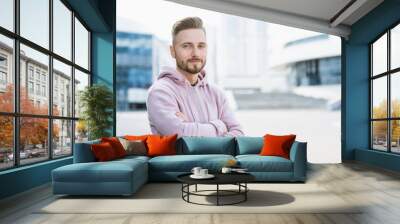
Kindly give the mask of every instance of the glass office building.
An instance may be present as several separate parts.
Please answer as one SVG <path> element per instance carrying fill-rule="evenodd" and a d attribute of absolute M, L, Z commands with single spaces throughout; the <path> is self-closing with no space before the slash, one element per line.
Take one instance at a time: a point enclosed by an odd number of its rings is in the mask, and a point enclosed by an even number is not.
<path fill-rule="evenodd" d="M 117 74 L 116 84 L 117 94 L 117 111 L 125 111 L 145 108 L 145 101 L 147 97 L 147 89 L 151 86 L 153 78 L 153 60 L 154 36 L 147 34 L 124 32 L 117 32 L 117 42 L 116 55 L 117 59 L 116 61 L 117 65 L 116 69 Z"/>

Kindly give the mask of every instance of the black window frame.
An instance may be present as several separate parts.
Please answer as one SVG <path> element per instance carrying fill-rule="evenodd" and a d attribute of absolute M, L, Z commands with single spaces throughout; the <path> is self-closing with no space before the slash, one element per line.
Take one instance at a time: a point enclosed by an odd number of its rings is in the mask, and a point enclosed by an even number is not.
<path fill-rule="evenodd" d="M 382 33 L 379 35 L 368 44 L 369 50 L 369 72 L 368 70 L 369 78 L 369 140 L 369 150 L 384 152 L 398 155 L 400 152 L 392 152 L 391 125 L 391 121 L 400 121 L 400 117 L 392 117 L 391 104 L 392 104 L 391 93 L 392 88 L 391 83 L 391 77 L 400 71 L 400 67 L 395 68 L 391 69 L 391 31 L 398 26 L 400 26 L 400 20 L 393 24 Z M 382 77 L 386 77 L 387 95 L 387 104 L 386 106 L 387 114 L 386 118 L 373 118 L 373 82 L 374 80 Z M 387 59 L 386 71 L 375 75 L 375 77 L 373 73 L 373 44 L 386 34 L 387 36 L 387 53 L 386 51 Z M 386 121 L 387 130 L 386 131 L 387 138 L 386 139 L 386 151 L 380 150 L 374 148 L 373 135 L 373 125 L 372 125 L 374 121 Z"/>
<path fill-rule="evenodd" d="M 75 69 L 76 69 L 88 75 L 89 79 L 88 85 L 91 86 L 93 78 L 92 77 L 91 44 L 92 31 L 89 27 L 79 15 L 65 0 L 59 0 L 67 9 L 71 11 L 71 59 L 67 59 L 53 51 L 53 0 L 48 0 L 49 8 L 49 42 L 48 49 L 39 45 L 20 35 L 20 0 L 14 0 L 13 5 L 14 15 L 13 13 L 14 30 L 12 31 L 0 26 L 0 35 L 9 38 L 13 41 L 13 49 L 12 56 L 13 58 L 12 73 L 14 80 L 14 112 L 4 112 L 0 111 L 0 116 L 11 117 L 13 121 L 13 166 L 0 168 L 0 172 L 17 168 L 73 156 L 75 139 L 75 129 L 76 123 L 80 118 L 75 116 L 75 108 L 72 107 L 70 116 L 59 116 L 53 115 L 53 58 L 71 67 L 72 99 L 71 105 L 75 105 Z M 49 109 L 47 115 L 29 114 L 20 112 L 20 43 L 48 56 L 48 84 L 47 88 L 48 94 L 48 105 Z M 48 158 L 36 162 L 21 164 L 20 157 L 20 119 L 25 117 L 28 118 L 42 118 L 47 119 L 48 125 L 48 134 L 47 139 L 48 143 Z M 54 157 L 53 153 L 54 149 L 52 142 L 53 122 L 59 120 L 71 121 L 71 154 Z M 88 70 L 75 63 L 75 18 L 79 21 L 88 32 Z M 26 74 L 28 79 L 29 74 Z"/>

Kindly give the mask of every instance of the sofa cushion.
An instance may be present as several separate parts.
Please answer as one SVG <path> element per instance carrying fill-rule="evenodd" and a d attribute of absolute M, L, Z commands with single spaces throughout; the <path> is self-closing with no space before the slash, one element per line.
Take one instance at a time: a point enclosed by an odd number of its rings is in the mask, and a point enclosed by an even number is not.
<path fill-rule="evenodd" d="M 123 161 L 124 162 L 128 162 L 128 163 L 132 161 L 139 160 L 137 161 L 149 162 L 147 161 L 151 158 L 146 156 L 132 155 L 128 155 L 130 156 L 126 156 L 126 157 L 115 160 L 112 162 L 119 162 Z"/>
<path fill-rule="evenodd" d="M 132 135 L 127 135 L 123 136 L 124 139 L 132 141 L 140 140 L 141 141 L 145 144 L 146 149 L 148 150 L 148 147 L 146 141 L 149 136 L 153 136 L 150 134 L 146 135 L 138 135 L 140 136 Z"/>
<path fill-rule="evenodd" d="M 206 154 L 219 154 L 234 155 L 235 151 L 235 141 L 234 137 L 182 137 L 178 142 L 177 150 L 177 154 L 193 155 Z"/>
<path fill-rule="evenodd" d="M 138 159 L 133 159 L 127 160 L 121 159 L 123 160 L 117 160 L 105 162 L 101 162 L 81 163 L 72 164 L 60 167 L 52 171 L 53 181 L 64 182 L 128 182 L 132 181 L 132 177 L 134 172 L 142 172 L 148 169 L 144 169 L 145 166 L 147 166 L 146 162 Z M 142 174 L 147 176 L 147 172 Z"/>
<path fill-rule="evenodd" d="M 290 149 L 294 141 L 295 141 L 296 135 L 290 134 L 292 135 L 285 135 L 279 136 L 267 134 L 264 137 L 264 144 L 262 149 L 261 150 L 260 155 L 265 156 L 278 156 L 283 157 L 287 159 L 290 159 Z"/>
<path fill-rule="evenodd" d="M 126 135 L 122 138 L 133 141 L 136 140 L 140 140 L 144 142 L 145 142 L 148 136 L 151 136 L 149 135 L 142 135 L 138 136 L 130 135 Z"/>
<path fill-rule="evenodd" d="M 173 135 L 164 136 L 156 135 L 152 135 L 148 137 L 146 141 L 148 149 L 148 156 L 154 157 L 155 156 L 171 155 L 175 155 L 176 153 L 176 146 L 177 134 Z"/>
<path fill-rule="evenodd" d="M 123 146 L 117 137 L 104 137 L 100 139 L 102 140 L 100 141 L 104 142 L 108 142 L 112 147 L 114 151 L 117 158 L 121 158 L 126 156 L 126 152 Z"/>
<path fill-rule="evenodd" d="M 226 163 L 230 159 L 234 159 L 234 157 L 230 155 L 223 155 L 210 154 L 206 155 L 184 155 L 164 156 L 154 157 L 149 160 L 149 170 L 153 172 L 156 171 L 160 171 L 167 172 L 171 171 L 178 172 L 191 172 L 192 167 L 202 167 L 208 169 L 212 172 L 219 171 Z"/>
<path fill-rule="evenodd" d="M 140 140 L 128 140 L 123 138 L 119 138 L 120 141 L 126 152 L 126 155 L 139 155 L 143 156 L 147 155 L 147 150 L 146 146 L 144 142 Z"/>
<path fill-rule="evenodd" d="M 104 142 L 97 144 L 93 144 L 91 145 L 91 149 L 96 159 L 96 161 L 100 161 L 100 162 L 113 160 L 118 158 L 115 151 L 110 143 L 106 142 Z"/>
<path fill-rule="evenodd" d="M 237 144 L 236 147 L 236 155 L 251 154 L 259 154 L 261 151 L 264 142 L 263 137 L 256 137 L 238 136 L 240 137 L 236 137 Z"/>
<path fill-rule="evenodd" d="M 247 168 L 249 172 L 292 172 L 293 170 L 293 164 L 291 160 L 286 159 L 282 157 L 274 156 L 270 156 L 250 155 L 239 155 L 235 157 L 238 161 L 241 168 Z"/>

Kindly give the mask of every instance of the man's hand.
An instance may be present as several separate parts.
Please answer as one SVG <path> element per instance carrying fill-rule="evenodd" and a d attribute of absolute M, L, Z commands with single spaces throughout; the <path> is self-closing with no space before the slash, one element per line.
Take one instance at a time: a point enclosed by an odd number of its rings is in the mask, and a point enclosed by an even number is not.
<path fill-rule="evenodd" d="M 184 114 L 181 112 L 176 112 L 175 115 L 180 118 L 185 122 L 188 122 L 188 120 L 185 115 L 186 114 Z"/>

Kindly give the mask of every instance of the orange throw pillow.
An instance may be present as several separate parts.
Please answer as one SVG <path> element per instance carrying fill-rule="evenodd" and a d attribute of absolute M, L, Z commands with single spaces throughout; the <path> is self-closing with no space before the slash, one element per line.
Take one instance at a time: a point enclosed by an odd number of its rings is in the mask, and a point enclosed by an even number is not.
<path fill-rule="evenodd" d="M 107 142 L 103 142 L 98 144 L 93 144 L 91 145 L 91 149 L 96 159 L 96 160 L 101 162 L 103 161 L 107 161 L 112 160 L 117 158 L 117 157 L 113 148 L 111 144 Z"/>
<path fill-rule="evenodd" d="M 142 135 L 138 136 L 130 135 L 126 135 L 123 137 L 127 140 L 134 141 L 140 140 L 144 142 L 146 142 L 147 137 L 152 135 Z"/>
<path fill-rule="evenodd" d="M 117 157 L 118 158 L 125 157 L 126 155 L 126 151 L 123 146 L 120 142 L 118 138 L 116 137 L 103 137 L 102 139 L 101 137 L 101 142 L 109 142 L 112 147 Z"/>
<path fill-rule="evenodd" d="M 175 155 L 176 153 L 176 147 L 177 134 L 174 135 L 166 136 L 165 136 L 154 135 L 148 136 L 147 140 L 146 140 L 148 148 L 148 156 L 155 157 L 153 156 L 170 155 Z"/>
<path fill-rule="evenodd" d="M 146 135 L 142 135 L 138 136 L 130 135 L 126 135 L 123 137 L 127 140 L 131 141 L 135 141 L 139 140 L 143 142 L 147 150 L 148 150 L 147 142 L 146 141 L 149 136 L 155 136 L 153 135 L 150 134 Z"/>
<path fill-rule="evenodd" d="M 261 150 L 260 155 L 265 156 L 278 156 L 290 159 L 290 149 L 294 141 L 295 141 L 296 135 L 291 135 L 277 136 L 266 134 L 264 137 L 264 142 L 263 147 Z"/>

